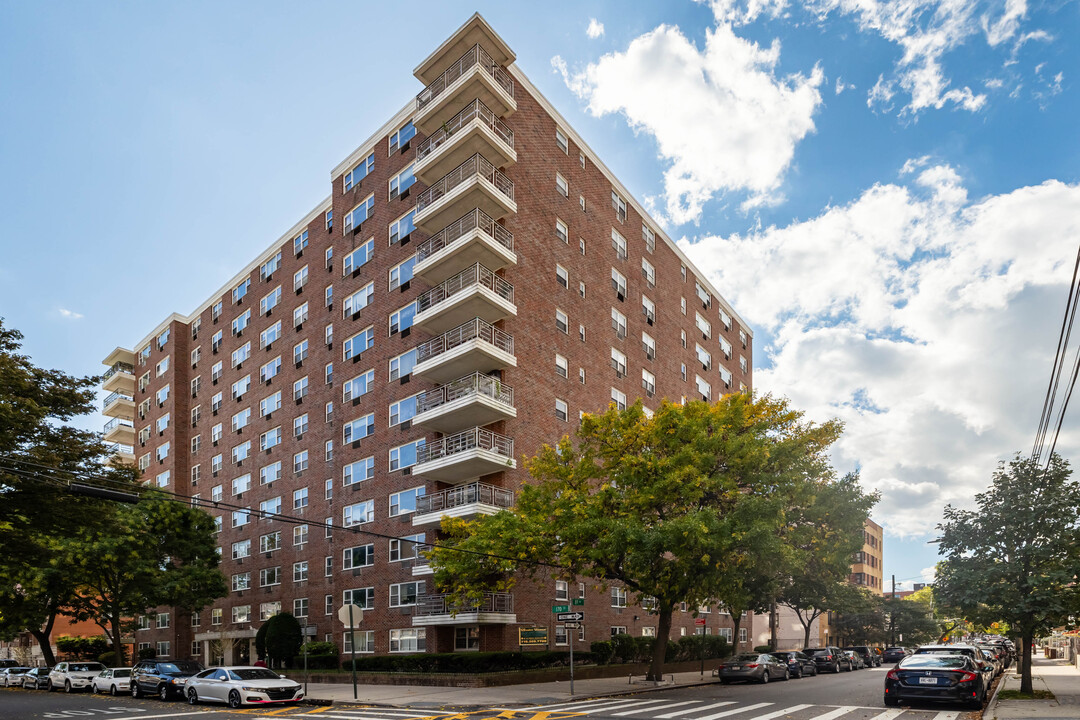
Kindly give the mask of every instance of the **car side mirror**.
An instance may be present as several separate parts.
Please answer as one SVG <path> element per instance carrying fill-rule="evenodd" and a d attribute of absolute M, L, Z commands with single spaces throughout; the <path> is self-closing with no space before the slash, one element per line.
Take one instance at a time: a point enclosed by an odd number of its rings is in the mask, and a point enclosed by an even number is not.
<path fill-rule="evenodd" d="M 282 679 L 287 679 L 285 675 L 279 675 L 278 677 Z"/>

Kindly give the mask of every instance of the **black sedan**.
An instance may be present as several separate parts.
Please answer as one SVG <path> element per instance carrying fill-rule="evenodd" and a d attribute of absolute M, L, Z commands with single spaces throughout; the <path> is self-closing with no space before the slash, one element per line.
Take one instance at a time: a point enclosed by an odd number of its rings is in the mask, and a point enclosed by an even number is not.
<path fill-rule="evenodd" d="M 41 667 L 28 671 L 22 678 L 22 687 L 25 689 L 41 689 L 48 690 L 50 687 L 49 673 L 51 672 L 52 667 Z"/>
<path fill-rule="evenodd" d="M 895 663 L 900 661 L 910 654 L 906 648 L 902 647 L 889 647 L 884 650 L 882 657 L 882 663 Z"/>
<path fill-rule="evenodd" d="M 985 697 L 986 690 L 983 673 L 972 659 L 963 655 L 943 655 L 921 654 L 907 657 L 887 673 L 884 690 L 884 703 L 888 706 L 897 706 L 903 701 L 917 700 L 957 702 L 974 709 L 980 708 Z"/>
<path fill-rule="evenodd" d="M 810 657 L 798 651 L 780 651 L 769 653 L 771 656 L 787 666 L 789 677 L 796 678 L 801 678 L 806 675 L 815 676 L 818 674 L 816 662 Z"/>

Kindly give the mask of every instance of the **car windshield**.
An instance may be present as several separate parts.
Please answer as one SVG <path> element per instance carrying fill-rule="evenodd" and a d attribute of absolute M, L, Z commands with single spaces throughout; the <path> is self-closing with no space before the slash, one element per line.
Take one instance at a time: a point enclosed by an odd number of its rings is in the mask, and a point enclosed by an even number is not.
<path fill-rule="evenodd" d="M 204 669 L 200 663 L 192 661 L 177 661 L 173 663 L 167 663 L 159 666 L 161 672 L 175 672 L 196 673 Z"/>
<path fill-rule="evenodd" d="M 280 679 L 277 673 L 265 668 L 250 668 L 248 669 L 239 669 L 230 671 L 231 679 L 244 680 L 275 680 Z"/>
<path fill-rule="evenodd" d="M 960 669 L 967 665 L 967 660 L 965 656 L 954 654 L 931 654 L 926 653 L 918 655 L 914 655 L 904 659 L 899 666 L 903 668 L 927 668 Z"/>
<path fill-rule="evenodd" d="M 789 653 L 783 652 L 772 652 L 774 653 L 769 653 L 769 655 L 780 660 L 787 661 L 791 657 L 795 657 Z"/>
<path fill-rule="evenodd" d="M 113 677 L 118 678 L 130 677 L 131 671 L 132 670 L 124 668 L 126 669 L 116 669 L 113 674 Z"/>
<path fill-rule="evenodd" d="M 69 671 L 78 672 L 99 672 L 105 669 L 103 665 L 99 663 L 73 663 L 69 665 Z"/>

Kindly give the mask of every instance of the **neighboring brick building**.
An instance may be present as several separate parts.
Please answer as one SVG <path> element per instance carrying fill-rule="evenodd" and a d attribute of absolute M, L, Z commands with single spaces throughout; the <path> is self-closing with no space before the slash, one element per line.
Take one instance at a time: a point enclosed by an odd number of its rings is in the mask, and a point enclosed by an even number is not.
<path fill-rule="evenodd" d="M 877 595 L 883 595 L 883 528 L 872 520 L 867 519 L 864 525 L 864 542 L 862 550 L 857 554 L 855 560 L 852 564 L 850 580 L 854 584 L 868 588 Z"/>
<path fill-rule="evenodd" d="M 260 619 L 280 609 L 295 613 L 317 637 L 343 642 L 335 611 L 347 597 L 366 608 L 362 652 L 516 649 L 519 625 L 547 626 L 556 645 L 565 644 L 565 629 L 554 627 L 551 604 L 584 596 L 584 641 L 606 638 L 616 629 L 647 636 L 655 629 L 655 617 L 628 603 L 621 589 L 552 581 L 486 597 L 480 608 L 451 617 L 430 586 L 430 570 L 416 550 L 434 539 L 442 515 L 475 516 L 513 505 L 515 491 L 527 478 L 521 460 L 574 430 L 579 413 L 604 410 L 609 404 L 719 397 L 751 386 L 752 332 L 518 69 L 513 52 L 477 14 L 420 64 L 414 74 L 426 88 L 331 172 L 332 194 L 187 318 L 173 314 L 130 350 L 118 349 L 108 357 L 107 437 L 156 484 L 199 500 L 220 521 L 223 570 L 234 592 L 194 618 L 163 617 L 135 637 L 165 654 L 245 661 Z M 310 520 L 310 525 L 237 513 L 214 500 Z M 730 617 L 709 607 L 707 632 L 730 635 Z M 675 613 L 673 637 L 695 632 L 691 612 Z M 324 530 L 324 521 L 382 535 Z"/>

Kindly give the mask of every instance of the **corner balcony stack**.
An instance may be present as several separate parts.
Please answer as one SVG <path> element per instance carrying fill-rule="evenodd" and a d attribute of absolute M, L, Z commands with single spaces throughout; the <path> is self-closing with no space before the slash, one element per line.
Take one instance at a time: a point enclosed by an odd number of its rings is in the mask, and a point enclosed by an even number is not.
<path fill-rule="evenodd" d="M 439 333 L 455 327 L 470 318 L 479 318 L 489 323 L 494 323 L 517 314 L 514 298 L 514 289 L 512 285 L 489 269 L 478 263 L 465 269 L 418 296 L 414 325 L 430 334 Z"/>
<path fill-rule="evenodd" d="M 416 413 L 412 423 L 442 433 L 450 433 L 469 427 L 481 426 L 516 417 L 513 389 L 495 377 L 476 372 L 420 394 L 416 401 Z"/>
<path fill-rule="evenodd" d="M 419 345 L 413 374 L 438 383 L 446 383 L 474 372 L 486 374 L 509 367 L 517 367 L 513 336 L 477 317 Z"/>
<path fill-rule="evenodd" d="M 472 607 L 455 606 L 448 595 L 435 594 L 418 596 L 416 613 L 412 619 L 413 626 L 454 626 L 484 624 L 513 624 L 517 622 L 514 610 L 514 596 L 509 593 L 486 592 Z"/>
<path fill-rule="evenodd" d="M 438 525 L 444 517 L 471 519 L 479 515 L 492 515 L 502 510 L 513 507 L 515 499 L 513 491 L 479 482 L 449 488 L 418 498 L 416 511 L 413 516 L 412 523 L 415 528 L 430 525 Z"/>
<path fill-rule="evenodd" d="M 108 368 L 102 375 L 102 388 L 107 394 L 102 403 L 102 414 L 111 418 L 103 427 L 103 439 L 108 444 L 107 451 L 114 462 L 125 463 L 133 463 L 135 432 L 134 428 L 135 406 L 134 400 L 135 384 L 134 364 L 135 356 L 133 351 L 117 347 L 102 361 Z"/>
<path fill-rule="evenodd" d="M 514 92 L 514 82 L 502 64 L 514 58 L 506 47 L 500 48 L 489 38 L 477 38 L 472 46 L 464 49 L 459 41 L 454 47 L 464 52 L 446 67 L 448 55 L 437 50 L 414 74 L 428 85 L 417 95 L 417 111 L 413 121 L 415 126 L 426 135 L 430 135 L 440 127 L 447 123 L 474 99 L 478 99 L 500 117 L 506 117 L 514 113 L 517 108 Z M 446 68 L 441 73 L 435 74 L 437 66 Z"/>
<path fill-rule="evenodd" d="M 481 154 L 475 153 L 434 183 L 417 196 L 415 222 L 417 227 L 429 233 L 442 229 L 471 209 L 478 208 L 496 220 L 517 212 L 517 205 L 514 199 L 514 183 Z"/>
<path fill-rule="evenodd" d="M 469 429 L 428 441 L 418 452 L 417 461 L 413 468 L 413 473 L 434 480 L 451 484 L 458 484 L 474 478 L 516 468 L 513 439 L 480 427 L 474 427 Z"/>
<path fill-rule="evenodd" d="M 448 278 L 477 263 L 495 271 L 517 264 L 517 257 L 514 251 L 514 235 L 479 208 L 474 208 L 435 234 L 417 247 L 414 274 L 433 284 L 440 283 Z"/>

